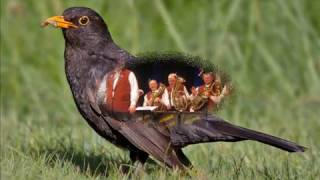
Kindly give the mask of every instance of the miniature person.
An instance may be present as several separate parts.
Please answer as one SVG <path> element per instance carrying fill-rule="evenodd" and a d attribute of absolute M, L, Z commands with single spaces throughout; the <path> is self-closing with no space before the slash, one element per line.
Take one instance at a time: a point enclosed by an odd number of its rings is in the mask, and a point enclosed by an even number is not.
<path fill-rule="evenodd" d="M 103 82 L 102 82 L 98 91 L 98 95 L 104 92 L 104 102 L 106 105 L 108 111 L 116 112 L 121 113 L 134 113 L 136 110 L 136 105 L 139 98 L 139 90 L 137 80 L 135 75 L 131 70 L 126 69 L 121 66 L 117 67 L 104 78 Z"/>
<path fill-rule="evenodd" d="M 169 101 L 170 105 L 170 109 L 178 110 L 179 111 L 183 111 L 187 110 L 188 106 L 188 102 L 189 94 L 185 86 L 184 85 L 185 80 L 174 73 L 172 73 L 168 75 L 168 85 L 164 93 L 164 95 Z"/>
<path fill-rule="evenodd" d="M 167 110 L 170 106 L 169 100 L 163 96 L 164 92 L 166 87 L 162 84 L 160 82 L 160 88 L 157 81 L 155 80 L 150 80 L 148 85 L 149 85 L 150 90 L 144 97 L 144 101 L 143 106 L 158 106 L 157 110 L 159 111 L 163 111 Z"/>
<path fill-rule="evenodd" d="M 222 90 L 220 80 L 217 78 L 215 76 L 212 72 L 207 72 L 209 73 L 203 73 L 202 77 L 204 84 L 197 88 L 192 94 L 193 96 L 190 111 L 198 110 L 202 108 L 205 103 L 207 103 L 207 107 L 210 109 L 215 108 L 220 102 L 227 93 L 228 89 L 225 85 L 223 89 Z"/>

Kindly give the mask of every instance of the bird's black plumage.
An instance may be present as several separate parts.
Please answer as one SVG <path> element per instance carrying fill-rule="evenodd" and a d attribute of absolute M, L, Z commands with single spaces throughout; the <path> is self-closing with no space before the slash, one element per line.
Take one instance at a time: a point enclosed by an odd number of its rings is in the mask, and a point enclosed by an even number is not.
<path fill-rule="evenodd" d="M 115 130 L 107 123 L 108 117 L 103 118 L 99 113 L 98 107 L 95 96 L 98 86 L 105 74 L 109 72 L 118 64 L 122 61 L 133 58 L 127 52 L 119 48 L 113 41 L 108 30 L 106 25 L 101 17 L 93 11 L 87 8 L 69 8 L 63 13 L 63 17 L 67 20 L 79 25 L 77 20 L 82 16 L 88 16 L 90 20 L 87 26 L 74 29 L 64 29 L 63 33 L 65 40 L 65 70 L 68 82 L 76 104 L 79 111 L 93 129 L 100 135 L 114 144 L 122 148 L 129 149 L 132 159 L 137 160 L 145 161 L 148 155 L 134 146 L 116 130 Z"/>
<path fill-rule="evenodd" d="M 88 8 L 79 7 L 75 7 L 64 10 L 63 16 L 65 20 L 74 24 L 77 28 L 71 28 L 63 29 L 63 33 L 65 40 L 65 69 L 67 78 L 78 110 L 92 128 L 100 135 L 114 144 L 130 151 L 130 157 L 133 161 L 137 160 L 144 163 L 149 155 L 171 167 L 176 167 L 181 168 L 192 165 L 181 149 L 187 145 L 206 142 L 225 141 L 232 142 L 246 140 L 254 140 L 277 147 L 290 152 L 295 152 L 304 151 L 305 148 L 294 143 L 279 138 L 255 131 L 239 127 L 231 124 L 213 115 L 207 114 L 185 114 L 181 113 L 163 114 L 151 114 L 147 116 L 137 113 L 128 121 L 124 121 L 120 118 L 109 114 L 105 112 L 102 105 L 97 98 L 97 90 L 105 75 L 111 71 L 117 66 L 121 65 L 126 66 L 136 73 L 139 78 L 144 76 L 149 72 L 141 68 L 151 68 L 157 65 L 162 65 L 164 69 L 170 67 L 175 67 L 177 71 L 183 72 L 181 69 L 185 68 L 187 72 L 195 73 L 194 69 L 201 68 L 209 68 L 198 62 L 194 59 L 180 57 L 180 60 L 178 64 L 173 61 L 142 61 L 141 58 L 134 57 L 124 50 L 118 47 L 113 41 L 106 24 L 100 15 Z M 175 125 L 169 125 L 165 123 L 160 123 L 163 119 L 175 121 Z M 84 16 L 88 17 L 89 21 L 82 25 L 79 19 Z M 181 121 L 193 119 L 191 123 L 184 123 Z"/>

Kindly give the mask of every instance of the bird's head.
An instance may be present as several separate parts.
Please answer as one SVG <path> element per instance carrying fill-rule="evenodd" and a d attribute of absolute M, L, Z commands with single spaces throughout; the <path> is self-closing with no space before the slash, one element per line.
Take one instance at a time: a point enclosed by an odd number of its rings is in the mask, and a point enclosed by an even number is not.
<path fill-rule="evenodd" d="M 58 28 L 62 29 L 66 42 L 67 43 L 73 46 L 80 47 L 97 44 L 102 41 L 108 41 L 113 42 L 107 26 L 102 17 L 98 13 L 93 10 L 89 8 L 83 7 L 73 7 L 65 10 L 62 16 L 54 16 L 47 19 L 42 23 L 43 26 L 52 25 Z"/>

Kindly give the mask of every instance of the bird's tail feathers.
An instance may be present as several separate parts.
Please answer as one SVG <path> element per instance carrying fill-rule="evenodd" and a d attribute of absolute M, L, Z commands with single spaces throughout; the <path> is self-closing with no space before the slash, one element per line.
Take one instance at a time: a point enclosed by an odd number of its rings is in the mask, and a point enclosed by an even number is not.
<path fill-rule="evenodd" d="M 306 149 L 306 147 L 301 146 L 293 142 L 277 137 L 260 132 L 245 128 L 233 125 L 227 122 L 223 121 L 214 121 L 213 124 L 212 124 L 214 128 L 219 130 L 221 132 L 220 133 L 235 137 L 240 138 L 244 140 L 253 140 L 279 148 L 289 152 L 304 152 Z"/>

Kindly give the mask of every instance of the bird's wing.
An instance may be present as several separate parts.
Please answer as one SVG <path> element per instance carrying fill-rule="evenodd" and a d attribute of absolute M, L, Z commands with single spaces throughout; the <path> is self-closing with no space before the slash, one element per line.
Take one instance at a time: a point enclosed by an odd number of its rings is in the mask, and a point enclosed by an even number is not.
<path fill-rule="evenodd" d="M 290 152 L 303 152 L 306 148 L 290 141 L 270 135 L 260 132 L 237 126 L 232 124 L 217 117 L 213 115 L 209 115 L 205 114 L 202 115 L 198 114 L 186 113 L 188 114 L 181 114 L 175 119 L 171 122 L 167 121 L 167 125 L 170 130 L 170 136 L 172 144 L 179 147 L 183 147 L 188 145 L 193 144 L 208 142 L 225 141 L 230 142 L 246 140 L 252 140 L 267 144 Z M 159 119 L 159 123 L 161 123 L 161 119 Z"/>
<path fill-rule="evenodd" d="M 104 96 L 98 96 L 99 88 L 104 85 L 102 84 L 107 75 L 110 71 L 110 66 L 112 67 L 113 60 L 110 60 L 110 57 L 103 56 L 99 57 L 96 55 L 92 54 L 93 59 L 91 67 L 89 71 L 89 80 L 86 82 L 85 91 L 89 101 L 91 110 L 96 113 L 97 116 L 101 117 L 101 121 L 105 121 L 114 130 L 118 132 L 128 140 L 132 144 L 141 150 L 150 154 L 160 161 L 164 161 L 166 163 L 170 166 L 176 166 L 179 162 L 171 149 L 171 155 L 168 155 L 167 152 L 171 148 L 168 134 L 168 131 L 165 137 L 165 131 L 161 131 L 161 128 L 158 129 L 150 126 L 146 126 L 143 122 L 138 121 L 126 122 L 121 122 L 121 118 L 117 120 L 113 117 L 108 116 L 110 112 L 106 112 L 104 101 L 103 102 Z"/>
<path fill-rule="evenodd" d="M 160 128 L 152 125 L 148 123 L 144 123 L 143 121 L 136 121 L 134 120 L 132 121 L 123 122 L 119 131 L 122 135 L 126 137 L 129 141 L 142 151 L 146 152 L 152 156 L 159 161 L 164 163 L 171 167 L 177 167 L 182 168 L 183 166 L 178 157 L 174 149 L 171 145 L 170 138 L 166 136 L 159 130 Z"/>
<path fill-rule="evenodd" d="M 128 139 L 124 136 L 128 134 L 119 132 L 122 128 L 122 124 L 120 121 L 116 120 L 108 115 L 108 113 L 105 108 L 104 99 L 104 91 L 101 97 L 98 95 L 99 89 L 102 86 L 103 80 L 107 75 L 109 71 L 109 67 L 105 64 L 104 60 L 102 61 L 97 61 L 92 67 L 89 71 L 89 79 L 86 83 L 85 90 L 85 95 L 87 96 L 88 102 L 90 106 L 91 112 L 95 114 L 95 118 L 100 122 L 95 124 L 101 124 L 106 123 L 115 138 L 111 141 L 116 145 L 128 148 L 128 149 L 136 152 L 141 151 L 135 144 L 130 142 L 130 139 Z M 125 129 L 124 132 L 128 132 Z M 130 135 L 129 137 L 135 137 Z"/>

